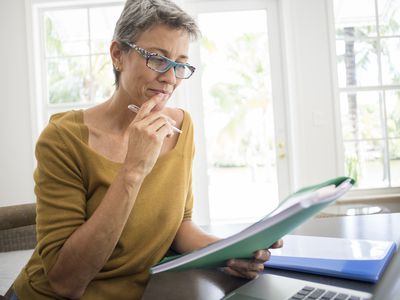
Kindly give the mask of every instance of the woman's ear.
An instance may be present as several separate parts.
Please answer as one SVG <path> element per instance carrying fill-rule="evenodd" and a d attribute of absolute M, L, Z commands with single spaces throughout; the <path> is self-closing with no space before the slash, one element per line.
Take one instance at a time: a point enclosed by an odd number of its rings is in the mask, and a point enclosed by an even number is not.
<path fill-rule="evenodd" d="M 113 40 L 110 46 L 110 53 L 113 65 L 115 70 L 119 72 L 121 72 L 123 67 L 123 51 L 122 51 L 120 43 L 114 40 Z"/>

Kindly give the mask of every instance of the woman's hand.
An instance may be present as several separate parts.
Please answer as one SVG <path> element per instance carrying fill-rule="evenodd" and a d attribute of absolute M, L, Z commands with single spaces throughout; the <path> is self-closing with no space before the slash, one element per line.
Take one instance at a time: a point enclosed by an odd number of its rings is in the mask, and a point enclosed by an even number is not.
<path fill-rule="evenodd" d="M 264 270 L 264 263 L 269 260 L 271 254 L 268 249 L 263 249 L 255 252 L 254 259 L 249 260 L 241 259 L 230 259 L 227 263 L 227 267 L 223 267 L 223 271 L 233 276 L 245 278 L 252 279 L 256 278 L 258 274 Z M 269 249 L 281 248 L 283 245 L 283 240 L 277 240 Z"/>
<path fill-rule="evenodd" d="M 160 101 L 162 101 L 162 95 L 156 95 L 141 106 L 134 119 L 129 126 L 129 136 L 128 149 L 125 161 L 125 166 L 129 172 L 132 172 L 136 175 L 143 177 L 149 173 L 153 167 L 159 155 L 165 138 L 174 134 L 171 125 L 176 125 L 174 120 L 158 111 L 152 111 Z"/>

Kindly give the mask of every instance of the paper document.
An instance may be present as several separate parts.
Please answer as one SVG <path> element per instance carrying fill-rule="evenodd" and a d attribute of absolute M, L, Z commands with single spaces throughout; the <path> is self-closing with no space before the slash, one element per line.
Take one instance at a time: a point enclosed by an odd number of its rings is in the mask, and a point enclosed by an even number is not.
<path fill-rule="evenodd" d="M 150 269 L 153 274 L 164 271 L 183 270 L 194 268 L 211 268 L 225 266 L 227 260 L 234 258 L 252 258 L 256 250 L 268 248 L 276 241 L 292 231 L 294 229 L 340 197 L 349 190 L 354 182 L 351 178 L 345 177 L 339 177 L 316 185 L 304 188 L 286 198 L 277 208 L 261 220 L 238 233 L 193 252 L 173 257 L 167 257 L 158 264 Z"/>

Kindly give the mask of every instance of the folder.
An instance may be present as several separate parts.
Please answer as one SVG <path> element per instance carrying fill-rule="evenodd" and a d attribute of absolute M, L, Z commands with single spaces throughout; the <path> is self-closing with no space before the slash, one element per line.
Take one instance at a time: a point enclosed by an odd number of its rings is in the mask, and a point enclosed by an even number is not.
<path fill-rule="evenodd" d="M 388 263 L 396 250 L 396 243 L 389 241 L 382 241 L 351 239 L 336 238 L 309 236 L 288 235 L 284 239 L 284 247 L 280 249 L 271 249 L 271 257 L 269 261 L 264 264 L 268 268 L 273 268 L 317 274 L 370 282 L 374 283 L 378 281 Z"/>
<path fill-rule="evenodd" d="M 242 231 L 227 238 L 220 240 L 205 247 L 189 253 L 172 257 L 166 257 L 158 264 L 152 267 L 149 271 L 153 274 L 166 271 L 174 271 L 185 270 L 195 268 L 212 268 L 226 266 L 226 261 L 232 258 L 252 258 L 256 250 L 267 248 L 279 239 L 313 216 L 328 205 L 332 203 L 339 198 L 351 188 L 354 180 L 348 177 L 338 177 L 322 183 L 304 188 L 289 196 L 274 210 L 256 223 L 251 225 Z"/>

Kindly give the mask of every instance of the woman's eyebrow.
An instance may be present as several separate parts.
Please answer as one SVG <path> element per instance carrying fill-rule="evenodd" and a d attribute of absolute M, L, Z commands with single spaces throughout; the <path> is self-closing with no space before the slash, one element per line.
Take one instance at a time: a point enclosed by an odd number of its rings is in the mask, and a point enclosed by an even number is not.
<path fill-rule="evenodd" d="M 153 51 L 157 51 L 161 52 L 163 56 L 169 57 L 169 52 L 166 50 L 161 48 L 153 47 L 152 48 L 148 48 L 149 52 L 150 50 Z M 188 57 L 189 56 L 182 54 L 177 58 L 182 59 L 186 59 L 187 61 Z"/>

